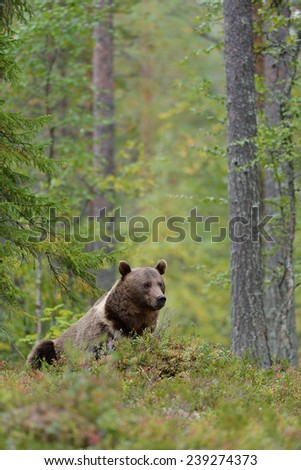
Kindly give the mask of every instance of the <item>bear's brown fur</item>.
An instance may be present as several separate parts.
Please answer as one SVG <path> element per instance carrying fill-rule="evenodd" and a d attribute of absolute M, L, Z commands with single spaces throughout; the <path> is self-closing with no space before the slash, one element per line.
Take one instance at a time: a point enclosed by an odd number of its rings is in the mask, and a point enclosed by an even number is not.
<path fill-rule="evenodd" d="M 149 267 L 131 269 L 130 265 L 125 261 L 119 262 L 119 271 L 122 278 L 112 287 L 110 291 L 99 299 L 88 312 L 73 325 L 61 336 L 53 340 L 44 340 L 37 344 L 32 350 L 28 357 L 27 362 L 32 368 L 40 368 L 43 361 L 50 363 L 61 358 L 64 353 L 64 344 L 69 342 L 83 350 L 98 350 L 105 336 L 110 344 L 121 335 L 128 336 L 135 334 L 141 335 L 146 328 L 154 329 L 157 322 L 159 311 L 165 304 L 165 287 L 162 275 L 166 272 L 167 264 L 166 260 L 161 260 L 154 269 Z"/>

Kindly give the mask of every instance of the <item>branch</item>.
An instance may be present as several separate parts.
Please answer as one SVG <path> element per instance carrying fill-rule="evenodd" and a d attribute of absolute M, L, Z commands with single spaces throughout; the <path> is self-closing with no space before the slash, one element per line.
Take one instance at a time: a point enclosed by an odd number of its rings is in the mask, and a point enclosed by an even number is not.
<path fill-rule="evenodd" d="M 208 33 L 199 33 L 200 37 L 201 37 L 211 42 L 216 45 L 219 45 L 221 43 L 221 39 L 215 38 L 217 37 L 212 36 Z"/>
<path fill-rule="evenodd" d="M 301 30 L 299 30 L 297 35 L 297 39 L 296 43 L 295 48 L 292 52 L 291 60 L 291 64 L 292 64 L 290 76 L 286 86 L 284 90 L 284 95 L 288 100 L 291 94 L 292 87 L 296 79 L 297 66 L 299 53 L 300 53 L 301 45 Z"/>

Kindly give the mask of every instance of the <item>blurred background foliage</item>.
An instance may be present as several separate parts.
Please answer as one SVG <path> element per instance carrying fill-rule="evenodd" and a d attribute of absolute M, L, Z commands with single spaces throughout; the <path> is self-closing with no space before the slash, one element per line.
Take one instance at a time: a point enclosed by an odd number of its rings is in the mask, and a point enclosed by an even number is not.
<path fill-rule="evenodd" d="M 221 227 L 227 227 L 227 181 L 225 83 L 222 43 L 221 1 L 171 0 L 129 0 L 115 2 L 114 25 L 114 58 L 116 140 L 115 144 L 116 174 L 105 179 L 94 175 L 92 141 L 93 117 L 92 55 L 93 47 L 93 27 L 100 17 L 93 0 L 76 1 L 68 0 L 32 0 L 34 16 L 27 24 L 15 23 L 16 39 L 15 52 L 22 75 L 20 83 L 7 85 L 7 107 L 27 113 L 31 116 L 52 115 L 52 119 L 42 132 L 40 138 L 48 143 L 47 151 L 49 158 L 63 162 L 59 172 L 51 177 L 34 176 L 36 193 L 58 198 L 66 202 L 63 216 L 81 216 L 84 234 L 86 207 L 97 192 L 114 191 L 123 216 L 144 216 L 151 224 L 158 216 L 187 218 L 194 207 L 204 219 L 215 216 L 220 222 L 211 224 L 211 231 L 204 232 L 204 223 L 198 223 L 198 235 L 203 237 L 203 243 L 192 241 L 186 222 L 183 226 L 186 232 L 185 239 L 178 242 L 165 240 L 167 236 L 177 237 L 164 223 L 159 224 L 159 240 L 154 242 L 151 229 L 147 241 L 135 244 L 127 235 L 127 241 L 117 246 L 117 259 L 126 258 L 132 266 L 153 265 L 161 258 L 165 257 L 169 265 L 166 277 L 168 303 L 164 314 L 180 326 L 184 334 L 194 328 L 205 338 L 229 345 L 230 325 L 229 240 L 212 243 L 212 236 L 219 235 Z M 28 262 L 19 266 L 16 282 L 22 283 L 24 315 L 9 317 L 4 310 L 0 312 L 1 328 L 0 357 L 5 358 L 27 353 L 35 338 L 36 264 Z M 57 334 L 87 309 L 93 300 L 83 291 L 78 301 L 66 300 L 53 285 L 45 267 L 42 271 L 41 289 L 43 318 L 43 336 Z M 296 276 L 300 270 L 300 235 L 297 227 L 296 242 Z M 296 308 L 297 326 L 300 333 L 300 294 L 296 289 Z M 301 91 L 296 87 L 294 92 L 297 98 Z M 123 225 L 123 233 L 127 234 L 127 227 Z"/>

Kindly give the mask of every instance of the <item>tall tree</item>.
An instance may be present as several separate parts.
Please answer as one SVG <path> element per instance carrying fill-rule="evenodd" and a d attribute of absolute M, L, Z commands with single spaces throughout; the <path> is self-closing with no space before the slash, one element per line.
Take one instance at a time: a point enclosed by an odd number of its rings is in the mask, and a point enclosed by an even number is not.
<path fill-rule="evenodd" d="M 291 90 L 296 71 L 296 63 L 300 47 L 300 39 L 297 34 L 295 41 L 290 33 L 291 23 L 290 1 L 286 0 L 270 1 L 269 19 L 266 25 L 266 48 L 268 52 L 265 56 L 265 74 L 267 90 L 265 104 L 265 112 L 269 135 L 267 148 L 268 158 L 264 188 L 266 214 L 274 214 L 274 221 L 269 228 L 276 243 L 266 243 L 266 283 L 264 299 L 264 307 L 268 331 L 269 347 L 273 358 L 277 360 L 285 359 L 292 364 L 297 364 L 298 360 L 294 297 L 295 284 L 294 279 L 293 247 L 295 232 L 296 211 L 295 202 L 294 169 L 292 138 L 291 114 L 289 108 L 291 97 Z"/>
<path fill-rule="evenodd" d="M 28 221 L 33 217 L 42 215 L 51 202 L 46 198 L 39 197 L 34 194 L 30 186 L 31 180 L 28 175 L 28 169 L 37 168 L 43 172 L 54 172 L 54 164 L 43 157 L 43 147 L 34 143 L 34 136 L 45 123 L 45 118 L 29 119 L 23 117 L 19 114 L 8 112 L 4 107 L 5 102 L 0 100 L 0 140 L 1 144 L 0 161 L 0 241 L 0 300 L 5 303 L 7 309 L 18 309 L 21 296 L 21 290 L 14 281 L 14 269 L 22 259 L 32 256 L 37 258 L 40 251 L 40 245 L 28 243 Z M 9 82 L 17 82 L 19 71 L 15 59 L 12 46 L 14 35 L 12 28 L 12 24 L 14 17 L 24 20 L 25 15 L 30 12 L 29 4 L 25 1 L 2 1 L 0 8 L 0 79 Z"/>
<path fill-rule="evenodd" d="M 94 31 L 93 70 L 93 88 L 94 92 L 93 111 L 94 120 L 93 137 L 93 147 L 95 174 L 95 178 L 100 180 L 111 177 L 115 175 L 115 163 L 114 152 L 115 134 L 114 111 L 114 87 L 113 64 L 114 57 L 113 24 L 113 0 L 96 0 L 96 6 L 100 20 L 95 24 Z M 105 209 L 107 215 L 109 215 L 114 205 L 114 191 L 105 188 L 101 193 L 98 189 L 95 193 L 94 199 L 90 203 L 90 216 L 99 217 L 101 210 Z M 114 280 L 114 269 L 111 267 L 101 271 L 97 275 L 97 281 L 100 287 L 106 290 L 110 288 Z M 94 248 L 102 248 L 106 251 L 110 251 L 111 248 L 109 244 L 101 242 L 93 243 Z"/>
<path fill-rule="evenodd" d="M 7 110 L 3 98 L 0 102 L 0 260 L 0 306 L 5 305 L 0 314 L 5 316 L 8 311 L 21 310 L 20 301 L 22 290 L 14 281 L 19 268 L 26 261 L 39 260 L 44 255 L 53 280 L 64 290 L 74 295 L 69 288 L 68 281 L 71 274 L 78 278 L 79 283 L 87 288 L 94 287 L 94 277 L 88 272 L 89 268 L 98 269 L 107 257 L 100 253 L 86 253 L 83 246 L 78 243 L 66 243 L 49 220 L 49 208 L 61 208 L 61 204 L 45 196 L 38 195 L 34 192 L 33 188 L 37 172 L 48 175 L 55 173 L 57 169 L 54 161 L 44 155 L 45 145 L 38 143 L 35 138 L 49 118 L 45 117 L 31 119 Z M 0 2 L 0 79 L 4 86 L 4 82 L 16 82 L 20 71 L 16 64 L 13 50 L 14 34 L 11 27 L 14 16 L 22 19 L 30 10 L 29 4 L 25 1 L 20 0 Z"/>
<path fill-rule="evenodd" d="M 102 19 L 95 25 L 94 32 L 93 71 L 94 105 L 94 122 L 93 143 L 95 164 L 101 169 L 104 177 L 114 174 L 115 170 L 114 151 L 114 138 L 115 134 L 114 115 L 114 90 L 113 67 L 113 53 L 114 49 L 113 36 L 113 0 L 98 0 L 96 4 Z"/>
<path fill-rule="evenodd" d="M 231 295 L 232 317 L 232 350 L 239 355 L 249 354 L 256 358 L 263 367 L 269 367 L 271 363 L 267 339 L 267 334 L 263 309 L 263 276 L 261 243 L 257 233 L 252 229 L 246 234 L 246 227 L 251 225 L 253 207 L 259 207 L 260 198 L 259 191 L 259 179 L 256 161 L 256 149 L 254 141 L 257 132 L 256 115 L 256 99 L 254 75 L 255 71 L 254 63 L 253 40 L 252 0 L 224 0 L 225 58 L 227 89 L 229 190 L 230 220 L 236 222 L 232 231 L 230 252 L 231 262 Z"/>
<path fill-rule="evenodd" d="M 153 24 L 151 24 L 148 17 L 149 13 L 149 0 L 143 0 L 142 2 L 145 9 L 145 13 L 143 31 L 140 38 L 141 47 L 141 62 L 140 81 L 141 97 L 143 104 L 141 111 L 140 131 L 146 158 L 151 158 L 153 154 L 153 126 L 151 108 L 152 106 L 153 90 L 154 83 L 152 83 L 152 77 L 153 73 L 152 66 L 152 32 Z"/>

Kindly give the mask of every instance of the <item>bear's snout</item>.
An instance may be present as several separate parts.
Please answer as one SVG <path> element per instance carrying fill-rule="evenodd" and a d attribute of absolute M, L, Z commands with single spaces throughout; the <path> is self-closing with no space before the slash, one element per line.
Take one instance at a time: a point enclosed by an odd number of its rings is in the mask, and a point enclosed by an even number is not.
<path fill-rule="evenodd" d="M 162 308 L 165 304 L 166 300 L 166 297 L 164 295 L 160 295 L 162 296 L 157 297 L 156 301 L 158 308 Z"/>

